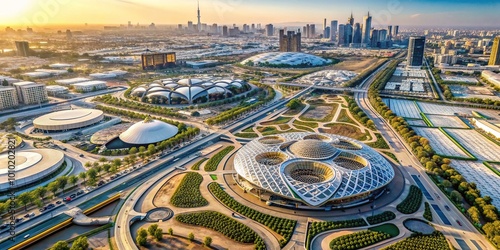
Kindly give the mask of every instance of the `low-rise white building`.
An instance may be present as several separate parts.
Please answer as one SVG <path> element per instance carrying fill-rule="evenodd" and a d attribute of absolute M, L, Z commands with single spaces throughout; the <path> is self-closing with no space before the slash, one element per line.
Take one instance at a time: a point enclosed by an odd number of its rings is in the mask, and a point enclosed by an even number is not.
<path fill-rule="evenodd" d="M 499 127 L 494 124 L 493 124 L 486 120 L 477 119 L 473 118 L 473 123 L 474 121 L 475 126 L 485 131 L 486 132 L 491 134 L 497 138 L 499 138 L 500 140 L 500 127 Z"/>
<path fill-rule="evenodd" d="M 50 96 L 57 96 L 67 94 L 69 91 L 67 87 L 55 85 L 51 85 L 46 87 L 47 93 Z"/>
<path fill-rule="evenodd" d="M 497 74 L 491 71 L 487 70 L 486 70 L 482 72 L 481 76 L 485 78 L 488 81 L 494 84 L 495 86 L 500 87 L 500 74 Z"/>
<path fill-rule="evenodd" d="M 87 81 L 89 82 L 85 82 L 77 83 L 72 85 L 77 92 L 89 92 L 101 90 L 108 88 L 105 81 Z"/>
<path fill-rule="evenodd" d="M 77 77 L 79 78 L 74 78 L 66 79 L 56 80 L 55 82 L 61 85 L 70 85 L 78 83 L 90 81 L 90 79 L 81 77 Z"/>

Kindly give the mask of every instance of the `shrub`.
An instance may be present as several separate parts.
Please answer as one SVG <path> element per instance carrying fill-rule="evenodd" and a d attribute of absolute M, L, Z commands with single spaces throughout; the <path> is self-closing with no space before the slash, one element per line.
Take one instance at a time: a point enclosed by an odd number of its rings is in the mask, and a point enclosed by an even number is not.
<path fill-rule="evenodd" d="M 265 214 L 260 212 L 241 204 L 235 200 L 230 196 L 222 189 L 218 183 L 214 182 L 209 184 L 209 189 L 216 198 L 227 206 L 231 209 L 264 225 L 284 237 L 284 241 L 280 241 L 280 246 L 283 247 L 289 241 L 291 237 L 296 224 L 295 220 L 286 219 Z"/>
<path fill-rule="evenodd" d="M 442 233 L 436 230 L 432 235 L 412 235 L 412 236 L 392 245 L 388 247 L 384 248 L 384 250 L 397 250 L 401 249 L 408 250 L 419 250 L 423 249 L 444 250 L 449 250 L 450 248 L 446 239 Z"/>
<path fill-rule="evenodd" d="M 406 214 L 411 214 L 417 212 L 421 204 L 422 200 L 423 197 L 422 192 L 417 186 L 413 185 L 410 187 L 410 191 L 407 197 L 399 204 L 396 207 L 399 212 Z"/>
<path fill-rule="evenodd" d="M 211 158 L 210 158 L 206 164 L 204 169 L 209 172 L 214 171 L 216 170 L 219 164 L 225 156 L 235 148 L 234 146 L 229 146 L 220 151 Z"/>
<path fill-rule="evenodd" d="M 367 226 L 367 224 L 365 220 L 360 218 L 360 219 L 347 220 L 343 221 L 332 221 L 318 222 L 314 222 L 310 223 L 309 228 L 307 235 L 306 242 L 306 249 L 308 249 L 312 239 L 318 234 L 326 231 L 336 229 L 356 227 Z"/>
<path fill-rule="evenodd" d="M 429 221 L 433 221 L 432 210 L 431 212 L 430 206 L 428 202 L 425 202 L 424 205 L 425 205 L 425 209 L 423 217 L 427 220 Z"/>
<path fill-rule="evenodd" d="M 372 224 L 377 224 L 391 220 L 395 218 L 396 218 L 396 216 L 393 212 L 389 211 L 384 211 L 386 212 L 372 216 L 367 217 L 367 220 L 369 224 L 374 225 Z"/>
<path fill-rule="evenodd" d="M 363 231 L 358 232 L 351 234 L 346 235 L 333 239 L 330 243 L 330 249 L 335 250 L 340 250 L 357 249 L 366 247 L 377 243 L 392 237 L 388 233 L 366 230 Z"/>
<path fill-rule="evenodd" d="M 191 170 L 199 170 L 199 168 L 203 162 L 204 162 L 209 159 L 206 158 L 204 158 L 194 164 L 191 168 Z"/>
<path fill-rule="evenodd" d="M 199 207 L 203 206 L 208 205 L 208 202 L 202 195 L 199 188 L 203 180 L 203 178 L 201 174 L 194 172 L 189 172 L 184 176 L 170 200 L 171 204 L 177 207 L 188 208 Z"/>

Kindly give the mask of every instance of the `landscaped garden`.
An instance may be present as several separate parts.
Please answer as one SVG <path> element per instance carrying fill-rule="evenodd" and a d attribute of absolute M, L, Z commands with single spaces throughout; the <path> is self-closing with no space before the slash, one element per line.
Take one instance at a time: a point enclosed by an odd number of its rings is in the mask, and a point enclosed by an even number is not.
<path fill-rule="evenodd" d="M 177 207 L 188 208 L 199 207 L 203 206 L 208 205 L 208 201 L 203 197 L 200 191 L 200 185 L 203 180 L 203 176 L 198 173 L 194 172 L 189 172 L 184 176 L 170 200 L 171 204 Z"/>

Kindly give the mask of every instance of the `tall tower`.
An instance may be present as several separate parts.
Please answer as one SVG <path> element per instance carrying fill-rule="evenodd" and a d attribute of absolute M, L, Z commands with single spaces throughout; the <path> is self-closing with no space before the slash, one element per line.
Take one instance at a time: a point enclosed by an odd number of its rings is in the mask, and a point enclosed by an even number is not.
<path fill-rule="evenodd" d="M 198 1 L 197 16 L 198 20 L 197 27 L 197 31 L 200 32 L 201 30 L 201 17 L 199 4 L 199 0 Z"/>
<path fill-rule="evenodd" d="M 370 32 L 371 28 L 372 18 L 368 11 L 368 15 L 364 17 L 362 29 L 362 43 L 369 44 L 370 42 Z"/>
<path fill-rule="evenodd" d="M 408 67 L 412 66 L 419 67 L 423 65 L 423 61 L 425 48 L 425 40 L 426 40 L 424 36 L 411 36 L 409 40 L 408 50 L 407 61 L 407 65 Z"/>
<path fill-rule="evenodd" d="M 334 42 L 336 41 L 337 32 L 338 28 L 338 22 L 337 20 L 333 20 L 332 22 L 331 20 L 330 35 L 330 40 Z"/>
<path fill-rule="evenodd" d="M 500 65 L 500 37 L 496 37 L 494 40 L 490 57 L 489 64 L 487 65 Z"/>
<path fill-rule="evenodd" d="M 352 12 L 351 13 L 351 14 L 349 18 L 348 19 L 348 24 L 351 24 L 349 25 L 354 26 L 354 20 Z"/>

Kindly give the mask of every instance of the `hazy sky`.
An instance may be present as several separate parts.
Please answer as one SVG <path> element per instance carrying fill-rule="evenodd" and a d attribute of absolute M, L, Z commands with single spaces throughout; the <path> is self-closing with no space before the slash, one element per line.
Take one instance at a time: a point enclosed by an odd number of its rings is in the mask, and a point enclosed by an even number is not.
<path fill-rule="evenodd" d="M 292 23 L 299 22 L 322 23 L 323 17 L 329 20 L 337 19 L 340 23 L 344 23 L 352 10 L 356 22 L 362 22 L 362 16 L 371 11 L 374 25 L 396 24 L 410 26 L 500 26 L 500 1 L 494 0 L 335 0 L 200 0 L 202 22 L 210 24 L 215 23 L 223 24 L 262 23 Z M 190 20 L 196 23 L 196 0 L 0 0 L 0 25 L 10 25 L 15 27 L 26 26 L 38 27 L 48 24 L 124 24 L 130 21 L 134 24 L 138 23 L 147 24 L 153 22 L 157 24 L 169 24 L 186 23 Z"/>

